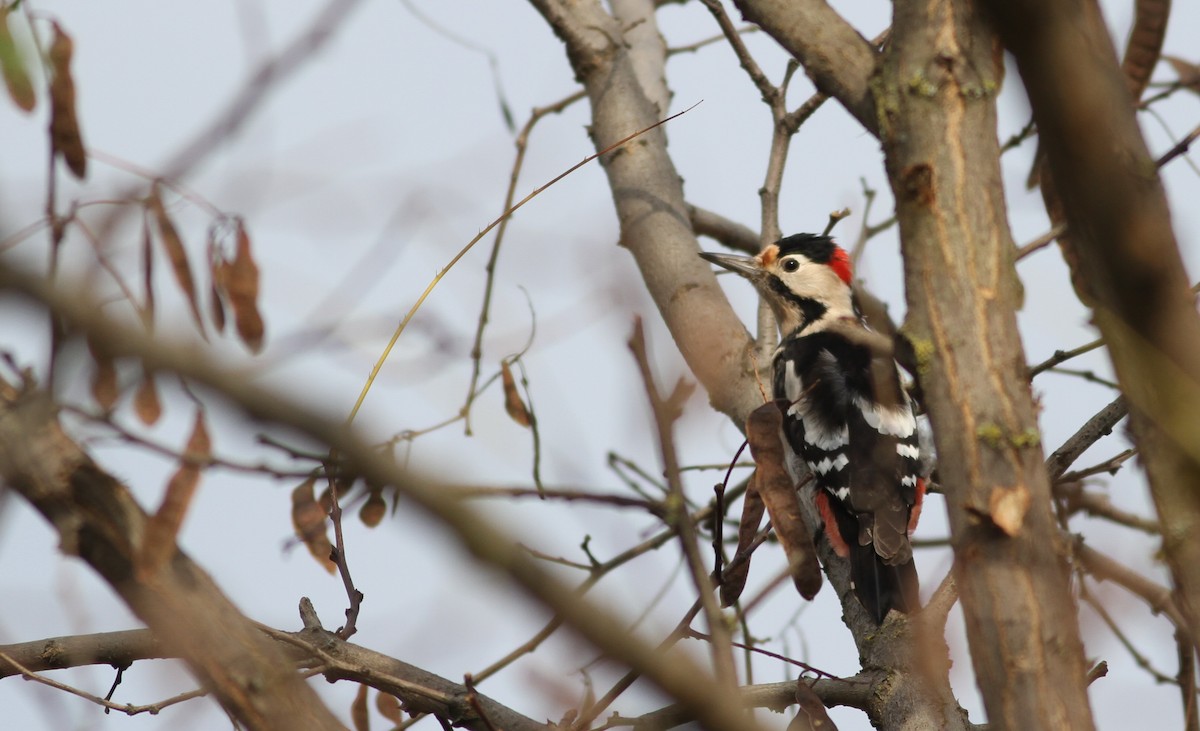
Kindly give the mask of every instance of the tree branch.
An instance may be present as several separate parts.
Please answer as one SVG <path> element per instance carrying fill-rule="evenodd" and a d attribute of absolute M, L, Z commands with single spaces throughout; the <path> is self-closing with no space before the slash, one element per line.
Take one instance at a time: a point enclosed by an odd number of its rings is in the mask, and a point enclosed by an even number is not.
<path fill-rule="evenodd" d="M 1100 11 L 1092 0 L 1073 0 L 1053 3 L 988 1 L 1004 44 L 1012 51 L 1026 88 L 1046 155 L 1053 191 L 1046 194 L 1054 218 L 1065 217 L 1070 237 L 1062 246 L 1079 295 L 1092 309 L 1131 411 L 1131 427 L 1163 527 L 1164 551 L 1180 594 L 1193 639 L 1200 636 L 1200 541 L 1193 540 L 1200 526 L 1200 450 L 1195 416 L 1200 412 L 1200 324 L 1173 231 L 1165 193 L 1137 123 L 1133 100 Z"/>
<path fill-rule="evenodd" d="M 746 19 L 760 26 L 800 62 L 818 90 L 838 100 L 865 129 L 875 135 L 879 136 L 879 121 L 876 115 L 876 104 L 870 88 L 870 80 L 875 71 L 878 55 L 865 38 L 823 0 L 734 0 Z"/>
<path fill-rule="evenodd" d="M 184 658 L 195 677 L 211 690 L 226 711 L 248 729 L 341 729 L 340 724 L 273 646 L 265 640 L 222 594 L 210 577 L 172 544 L 166 564 L 150 567 L 141 559 L 148 518 L 123 485 L 106 473 L 72 442 L 58 425 L 56 409 L 45 394 L 26 384 L 19 390 L 0 379 L 0 474 L 8 485 L 26 499 L 58 530 L 62 552 L 82 558 L 113 587 L 134 613 Z"/>

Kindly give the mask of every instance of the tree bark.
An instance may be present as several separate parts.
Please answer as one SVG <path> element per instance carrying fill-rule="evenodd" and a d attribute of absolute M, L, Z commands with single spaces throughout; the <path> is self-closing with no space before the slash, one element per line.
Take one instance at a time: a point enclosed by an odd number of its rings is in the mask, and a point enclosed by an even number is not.
<path fill-rule="evenodd" d="M 1136 122 L 1133 100 L 1100 13 L 1091 0 L 1071 0 L 1057 3 L 989 2 L 1000 34 L 1015 57 L 1031 103 L 1042 144 L 1070 232 L 1070 248 L 1064 251 L 1081 296 L 1093 309 L 1094 320 L 1106 342 L 1120 384 L 1129 402 L 1131 427 L 1163 527 L 1163 547 L 1194 639 L 1200 636 L 1200 541 L 1194 540 L 1200 526 L 1200 462 L 1200 324 L 1176 242 L 1162 185 Z"/>
<path fill-rule="evenodd" d="M 896 3 L 892 42 L 875 82 L 880 132 L 896 204 L 904 257 L 909 312 L 905 330 L 915 347 L 921 381 L 934 428 L 955 553 L 955 578 L 961 597 L 973 665 L 991 724 L 998 728 L 1092 728 L 1092 718 L 1085 691 L 1085 669 L 1066 560 L 1068 548 L 1057 533 L 1051 510 L 1051 497 L 1015 314 L 1020 298 L 999 167 L 995 98 L 1004 73 L 997 41 L 970 1 L 936 0 L 930 3 Z"/>

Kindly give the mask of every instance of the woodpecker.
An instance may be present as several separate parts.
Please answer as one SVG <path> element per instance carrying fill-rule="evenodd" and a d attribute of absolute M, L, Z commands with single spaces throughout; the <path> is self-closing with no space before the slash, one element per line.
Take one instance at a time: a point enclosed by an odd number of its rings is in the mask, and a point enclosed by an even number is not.
<path fill-rule="evenodd" d="M 882 355 L 861 336 L 869 331 L 854 300 L 850 257 L 827 236 L 797 233 L 768 246 L 755 257 L 701 252 L 703 259 L 748 278 L 773 311 L 782 338 L 773 356 L 773 396 L 784 411 L 783 442 L 790 450 L 788 469 L 797 485 L 806 465 L 814 478 L 814 499 L 828 539 L 838 556 L 849 559 L 853 592 L 878 625 L 892 608 L 906 613 L 919 608 L 918 583 L 909 536 L 918 519 L 925 486 L 920 473 L 918 434 L 912 403 L 901 382 L 898 366 L 890 355 Z"/>

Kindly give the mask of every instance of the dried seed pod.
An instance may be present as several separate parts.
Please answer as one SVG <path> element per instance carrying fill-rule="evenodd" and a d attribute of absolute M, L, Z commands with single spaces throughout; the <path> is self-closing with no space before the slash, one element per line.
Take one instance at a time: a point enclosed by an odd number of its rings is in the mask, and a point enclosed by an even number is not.
<path fill-rule="evenodd" d="M 369 731 L 370 727 L 368 701 L 368 686 L 360 684 L 354 700 L 351 706 L 351 716 L 355 731 Z"/>
<path fill-rule="evenodd" d="M 734 557 L 743 557 L 741 562 L 735 567 L 723 572 L 720 593 L 722 605 L 728 607 L 736 602 L 744 589 L 747 580 L 751 557 L 751 546 L 758 533 L 765 510 L 765 506 L 756 486 L 756 472 L 750 481 L 743 500 L 743 509 L 739 525 L 737 550 Z"/>
<path fill-rule="evenodd" d="M 517 423 L 525 427 L 530 427 L 532 423 L 532 416 L 521 397 L 517 388 L 513 374 L 507 361 L 501 361 L 501 374 L 505 400 L 505 409 L 509 416 Z"/>
<path fill-rule="evenodd" d="M 388 720 L 397 725 L 401 723 L 401 706 L 399 701 L 396 697 L 386 693 L 381 692 L 376 695 L 376 708 L 381 715 Z"/>
<path fill-rule="evenodd" d="M 360 519 L 365 526 L 373 528 L 378 526 L 386 514 L 386 502 L 383 497 L 380 490 L 372 490 L 360 510 L 359 515 Z"/>
<path fill-rule="evenodd" d="M 811 600 L 819 590 L 822 580 L 812 536 L 802 515 L 795 486 L 784 465 L 784 450 L 781 438 L 782 413 L 774 401 L 755 409 L 747 420 L 746 434 L 756 466 L 755 481 L 778 539 L 787 557 L 794 585 L 804 598 Z"/>
<path fill-rule="evenodd" d="M 205 332 L 198 302 L 195 283 L 184 245 L 176 227 L 168 214 L 156 183 L 152 188 L 151 193 L 147 200 L 147 205 L 157 224 L 162 242 L 171 263 L 176 280 L 188 303 L 195 323 L 203 336 Z"/>
<path fill-rule="evenodd" d="M 222 284 L 229 298 L 239 336 L 251 351 L 256 353 L 260 352 L 263 346 L 265 326 L 257 305 L 260 275 L 258 267 L 251 254 L 251 243 L 243 221 L 237 219 L 237 248 L 234 260 L 223 266 Z"/>
<path fill-rule="evenodd" d="M 206 428 L 204 412 L 198 409 L 191 435 L 186 446 L 186 455 L 170 479 L 162 502 L 157 512 L 148 521 L 141 548 L 136 562 L 138 574 L 144 577 L 152 576 L 168 562 L 176 546 L 176 539 L 200 481 L 202 469 L 201 465 L 211 457 L 211 441 Z"/>
<path fill-rule="evenodd" d="M 314 497 L 315 477 L 310 477 L 292 490 L 292 519 L 296 536 L 305 544 L 313 558 L 332 575 L 336 570 L 336 565 L 330 558 L 333 548 L 326 531 L 326 522 L 327 512 Z"/>
<path fill-rule="evenodd" d="M 142 228 L 142 250 L 143 282 L 145 294 L 145 301 L 141 313 L 142 320 L 147 329 L 152 331 L 154 326 L 155 300 L 153 285 L 153 243 L 148 220 L 143 215 Z"/>
<path fill-rule="evenodd" d="M 119 398 L 120 394 L 114 359 L 94 340 L 88 337 L 87 342 L 89 351 L 93 359 L 95 366 L 91 383 L 91 394 L 99 406 L 106 411 L 111 411 Z"/>
<path fill-rule="evenodd" d="M 134 409 L 139 419 L 148 426 L 156 423 L 161 416 L 162 410 L 161 403 L 159 398 L 153 373 L 145 369 L 143 378 L 134 398 Z"/>
<path fill-rule="evenodd" d="M 48 53 L 52 76 L 50 91 L 51 102 L 50 139 L 52 148 L 57 155 L 61 155 L 71 172 L 79 179 L 85 179 L 87 171 L 87 158 L 76 113 L 76 91 L 70 67 L 74 43 L 58 24 L 54 23 L 54 37 Z"/>
<path fill-rule="evenodd" d="M 9 24 L 10 8 L 0 8 L 0 74 L 2 74 L 10 97 L 16 106 L 27 112 L 32 111 L 36 103 L 36 96 L 26 67 L 12 36 Z"/>
<path fill-rule="evenodd" d="M 210 319 L 217 333 L 223 332 L 226 320 L 224 304 L 222 300 L 225 291 L 224 274 L 224 260 L 217 246 L 216 233 L 215 227 L 210 227 L 208 234 L 208 242 L 207 249 L 210 271 Z"/>

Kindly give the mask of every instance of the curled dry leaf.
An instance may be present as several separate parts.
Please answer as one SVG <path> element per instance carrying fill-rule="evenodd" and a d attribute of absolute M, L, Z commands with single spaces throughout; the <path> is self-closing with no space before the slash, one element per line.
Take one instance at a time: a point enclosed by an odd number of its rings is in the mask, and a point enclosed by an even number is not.
<path fill-rule="evenodd" d="M 789 725 L 787 731 L 837 731 L 837 727 L 829 716 L 827 710 L 819 696 L 809 686 L 806 679 L 802 678 L 797 680 L 795 695 L 798 705 L 797 714 Z"/>
<path fill-rule="evenodd" d="M 368 696 L 368 686 L 360 684 L 351 707 L 351 716 L 355 731 L 370 731 L 369 711 L 367 702 Z"/>
<path fill-rule="evenodd" d="M 120 395 L 116 370 L 114 361 L 100 345 L 100 344 L 88 337 L 87 345 L 95 365 L 91 385 L 91 394 L 99 406 L 106 411 L 111 411 L 115 405 Z"/>
<path fill-rule="evenodd" d="M 173 273 L 188 303 L 195 322 L 202 335 L 205 333 L 197 298 L 195 283 L 184 245 L 178 231 L 166 210 L 157 184 L 155 183 L 147 200 L 149 210 L 157 224 L 162 242 L 172 266 Z"/>
<path fill-rule="evenodd" d="M 394 724 L 398 725 L 402 722 L 401 713 L 401 705 L 398 699 L 392 695 L 380 692 L 376 697 L 376 708 L 381 715 Z"/>
<path fill-rule="evenodd" d="M 326 532 L 326 521 L 327 511 L 323 509 L 314 497 L 315 477 L 310 477 L 292 490 L 292 520 L 296 535 L 306 546 L 313 557 L 331 574 L 336 571 L 336 565 L 329 559 L 333 548 Z"/>
<path fill-rule="evenodd" d="M 56 154 L 61 155 L 71 172 L 79 179 L 85 179 L 87 170 L 87 160 L 76 112 L 76 91 L 70 68 L 73 51 L 73 40 L 54 22 L 54 37 L 48 53 L 52 76 L 50 90 L 51 104 L 50 137 L 52 148 Z"/>
<path fill-rule="evenodd" d="M 784 465 L 784 453 L 781 438 L 782 412 L 776 402 L 770 402 L 756 409 L 747 420 L 747 438 L 756 466 L 755 482 L 772 523 L 776 535 L 787 557 L 794 585 L 804 598 L 812 599 L 820 588 L 822 579 L 812 537 L 801 513 L 797 491 Z"/>
<path fill-rule="evenodd" d="M 225 291 L 228 296 L 239 336 L 251 351 L 256 353 L 260 352 L 263 346 L 265 327 L 263 319 L 257 305 L 260 275 L 258 267 L 251 254 L 251 244 L 242 219 L 237 219 L 237 248 L 234 260 L 216 267 L 221 271 L 214 283 L 219 282 L 219 287 Z"/>
<path fill-rule="evenodd" d="M 721 602 L 724 607 L 732 606 L 738 600 L 746 584 L 750 563 L 750 548 L 759 530 L 765 510 L 765 506 L 756 486 L 756 480 L 752 478 L 743 499 L 743 509 L 739 525 L 737 550 L 734 558 L 741 557 L 741 562 L 735 567 L 723 573 L 720 589 Z"/>
<path fill-rule="evenodd" d="M 532 423 L 532 417 L 520 395 L 508 362 L 501 360 L 501 373 L 505 402 L 505 410 L 514 421 L 524 427 L 530 427 Z"/>
<path fill-rule="evenodd" d="M 161 416 L 162 410 L 153 373 L 146 370 L 135 396 L 134 401 L 135 412 L 142 423 L 149 426 L 155 424 Z"/>
<path fill-rule="evenodd" d="M 177 470 L 170 479 L 162 502 L 156 513 L 149 519 L 136 563 L 139 576 L 145 578 L 154 575 L 165 565 L 174 553 L 177 536 L 200 481 L 202 465 L 211 459 L 211 443 L 203 410 L 197 410 L 193 429 L 186 446 L 186 452 Z"/>
<path fill-rule="evenodd" d="M 9 24 L 11 8 L 0 8 L 0 72 L 3 76 L 10 98 L 22 110 L 28 112 L 35 108 L 36 96 L 26 67 L 13 38 Z"/>

